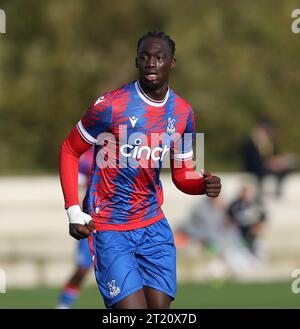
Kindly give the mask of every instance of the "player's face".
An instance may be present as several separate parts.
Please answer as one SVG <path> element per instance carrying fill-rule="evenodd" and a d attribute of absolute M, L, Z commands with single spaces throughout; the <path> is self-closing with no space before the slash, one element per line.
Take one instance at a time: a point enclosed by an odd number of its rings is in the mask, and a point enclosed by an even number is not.
<path fill-rule="evenodd" d="M 142 42 L 138 50 L 136 61 L 136 66 L 139 70 L 139 79 L 142 84 L 146 87 L 151 90 L 162 87 L 163 85 L 168 84 L 170 71 L 176 66 L 176 61 L 173 57 L 172 59 L 169 47 L 167 41 L 157 38 L 148 38 Z"/>

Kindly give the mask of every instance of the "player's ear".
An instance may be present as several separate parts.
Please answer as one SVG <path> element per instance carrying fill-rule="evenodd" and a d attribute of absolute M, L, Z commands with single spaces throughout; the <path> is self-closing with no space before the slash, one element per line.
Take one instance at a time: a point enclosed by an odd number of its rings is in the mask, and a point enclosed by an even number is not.
<path fill-rule="evenodd" d="M 171 69 L 175 69 L 176 65 L 176 59 L 174 58 L 172 58 L 171 63 Z"/>

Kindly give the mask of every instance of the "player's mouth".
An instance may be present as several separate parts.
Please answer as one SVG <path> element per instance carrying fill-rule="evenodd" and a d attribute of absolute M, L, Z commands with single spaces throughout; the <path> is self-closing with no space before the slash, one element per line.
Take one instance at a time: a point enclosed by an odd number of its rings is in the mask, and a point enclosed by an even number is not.
<path fill-rule="evenodd" d="M 157 80 L 158 76 L 158 73 L 154 73 L 150 72 L 152 73 L 146 73 L 144 74 L 145 80 L 149 81 L 150 82 Z"/>

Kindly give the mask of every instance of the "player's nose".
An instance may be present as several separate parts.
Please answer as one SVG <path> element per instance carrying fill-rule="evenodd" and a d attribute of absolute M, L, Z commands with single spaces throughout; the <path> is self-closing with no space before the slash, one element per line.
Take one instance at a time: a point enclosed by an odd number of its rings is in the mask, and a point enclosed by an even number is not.
<path fill-rule="evenodd" d="M 146 63 L 146 67 L 156 67 L 156 62 L 155 57 L 151 56 L 149 56 Z"/>

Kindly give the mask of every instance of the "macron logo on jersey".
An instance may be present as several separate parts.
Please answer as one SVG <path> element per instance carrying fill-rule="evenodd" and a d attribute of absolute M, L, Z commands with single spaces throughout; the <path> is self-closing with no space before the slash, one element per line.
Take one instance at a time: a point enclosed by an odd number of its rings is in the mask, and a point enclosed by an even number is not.
<path fill-rule="evenodd" d="M 134 128 L 136 123 L 138 120 L 138 118 L 134 116 L 130 117 L 129 117 L 132 127 Z"/>
<path fill-rule="evenodd" d="M 103 102 L 105 100 L 104 97 L 105 96 L 102 96 L 98 98 L 94 105 L 95 106 L 101 102 Z"/>

